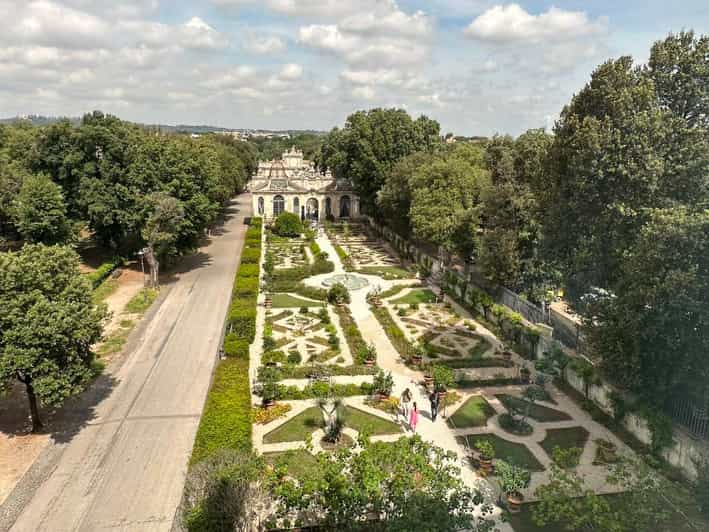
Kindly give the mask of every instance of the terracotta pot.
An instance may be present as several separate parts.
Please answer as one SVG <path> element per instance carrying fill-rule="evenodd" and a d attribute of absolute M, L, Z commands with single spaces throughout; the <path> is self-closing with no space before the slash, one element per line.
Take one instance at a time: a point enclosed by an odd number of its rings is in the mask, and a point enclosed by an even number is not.
<path fill-rule="evenodd" d="M 502 353 L 504 358 L 508 360 L 511 360 L 512 356 L 513 355 L 511 351 L 508 351 L 506 350 Z"/>
<path fill-rule="evenodd" d="M 523 382 L 523 383 L 528 384 L 530 381 L 531 372 L 528 370 L 524 370 L 524 369 L 520 371 L 520 377 Z"/>
<path fill-rule="evenodd" d="M 364 365 L 367 367 L 373 367 L 375 363 L 375 360 L 371 359 L 372 360 L 369 359 L 365 360 Z"/>
<path fill-rule="evenodd" d="M 276 363 L 272 361 L 270 361 L 265 363 L 265 366 L 271 368 L 276 367 Z"/>
<path fill-rule="evenodd" d="M 266 408 L 270 408 L 274 406 L 275 404 L 275 400 L 273 399 L 267 399 L 269 400 L 264 399 L 263 402 L 263 407 Z"/>
<path fill-rule="evenodd" d="M 438 392 L 439 396 L 439 399 L 443 399 L 447 396 L 447 392 L 446 390 L 442 390 Z"/>
<path fill-rule="evenodd" d="M 493 462 L 491 458 L 486 458 L 480 455 L 479 459 L 480 469 L 483 474 L 488 475 L 492 474 L 493 468 Z"/>
<path fill-rule="evenodd" d="M 507 506 L 509 512 L 515 514 L 521 512 L 521 505 L 524 499 L 523 495 L 517 492 L 513 492 L 515 493 L 507 494 Z"/>
<path fill-rule="evenodd" d="M 378 401 L 383 401 L 389 398 L 390 395 L 383 392 L 376 392 L 376 397 Z"/>
<path fill-rule="evenodd" d="M 433 383 L 433 378 L 432 376 L 424 375 L 424 380 L 426 387 L 431 387 Z"/>
<path fill-rule="evenodd" d="M 415 355 L 411 357 L 411 360 L 412 364 L 417 365 L 421 365 L 422 361 L 422 357 L 419 355 Z"/>

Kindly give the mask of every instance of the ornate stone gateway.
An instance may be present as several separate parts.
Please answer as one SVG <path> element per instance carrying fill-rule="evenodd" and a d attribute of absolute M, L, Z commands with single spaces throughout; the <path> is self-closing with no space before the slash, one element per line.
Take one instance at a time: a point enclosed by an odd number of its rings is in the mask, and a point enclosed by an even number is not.
<path fill-rule="evenodd" d="M 258 168 L 249 185 L 249 189 L 253 194 L 253 212 L 269 220 L 284 212 L 290 212 L 300 215 L 301 219 L 307 219 L 321 222 L 326 219 L 353 218 L 359 217 L 359 200 L 350 182 L 346 179 L 335 179 L 329 170 L 324 172 L 319 171 L 312 162 L 305 160 L 301 151 L 293 148 L 283 154 L 280 160 L 260 161 Z"/>

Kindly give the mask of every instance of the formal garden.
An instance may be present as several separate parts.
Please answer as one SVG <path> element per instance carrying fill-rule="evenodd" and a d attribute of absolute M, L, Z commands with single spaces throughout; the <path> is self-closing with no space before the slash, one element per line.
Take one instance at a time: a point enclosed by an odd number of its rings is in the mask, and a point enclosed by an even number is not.
<path fill-rule="evenodd" d="M 395 505 L 391 483 L 414 471 L 423 478 L 431 472 L 420 468 L 434 457 L 447 472 L 446 484 L 471 497 L 460 513 L 483 528 L 492 522 L 499 530 L 557 530 L 554 524 L 570 522 L 558 513 L 571 501 L 607 505 L 609 512 L 636 504 L 635 488 L 656 474 L 637 475 L 634 454 L 624 440 L 595 419 L 573 398 L 562 391 L 557 352 L 543 364 L 534 363 L 513 336 L 481 313 L 452 297 L 449 283 L 432 281 L 430 273 L 401 259 L 390 246 L 361 224 L 330 224 L 316 231 L 300 226 L 297 217 L 282 216 L 271 225 L 253 221 L 236 280 L 224 348 L 225 360 L 219 365 L 197 439 L 193 462 L 211 463 L 220 448 L 253 449 L 263 470 L 262 496 L 269 502 L 250 517 L 273 529 L 318 524 L 341 526 L 344 516 L 330 514 L 333 504 L 342 504 L 343 492 L 334 500 L 326 485 L 351 484 L 347 497 L 354 497 L 372 481 L 373 462 L 385 472 L 377 500 L 355 517 L 376 522 L 390 517 L 380 504 Z M 408 410 L 416 401 L 420 418 L 414 432 L 409 417 L 402 415 L 402 394 L 406 388 L 411 394 Z M 434 420 L 429 394 L 435 390 L 439 397 L 438 418 Z M 392 465 L 418 459 L 426 458 L 405 470 L 391 470 Z M 434 485 L 413 484 L 405 489 L 433 493 Z M 520 331 L 534 327 L 515 318 Z M 201 516 L 191 513 L 195 530 Z M 664 518 L 684 510 L 672 507 Z"/>

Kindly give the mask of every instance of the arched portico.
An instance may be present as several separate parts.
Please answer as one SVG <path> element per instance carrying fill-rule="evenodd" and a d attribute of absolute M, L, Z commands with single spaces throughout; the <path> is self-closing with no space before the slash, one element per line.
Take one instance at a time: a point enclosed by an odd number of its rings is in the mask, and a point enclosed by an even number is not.
<path fill-rule="evenodd" d="M 312 197 L 307 200 L 306 205 L 306 218 L 313 220 L 319 220 L 319 202 L 317 198 Z"/>

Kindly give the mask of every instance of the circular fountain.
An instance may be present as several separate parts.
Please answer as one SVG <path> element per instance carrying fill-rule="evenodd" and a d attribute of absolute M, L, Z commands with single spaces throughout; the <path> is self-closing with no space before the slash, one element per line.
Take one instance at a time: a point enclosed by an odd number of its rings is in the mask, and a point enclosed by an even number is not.
<path fill-rule="evenodd" d="M 322 283 L 323 286 L 328 287 L 338 283 L 342 284 L 349 290 L 357 290 L 369 285 L 369 281 L 362 277 L 352 274 L 347 273 L 343 274 L 336 274 L 325 279 Z"/>

